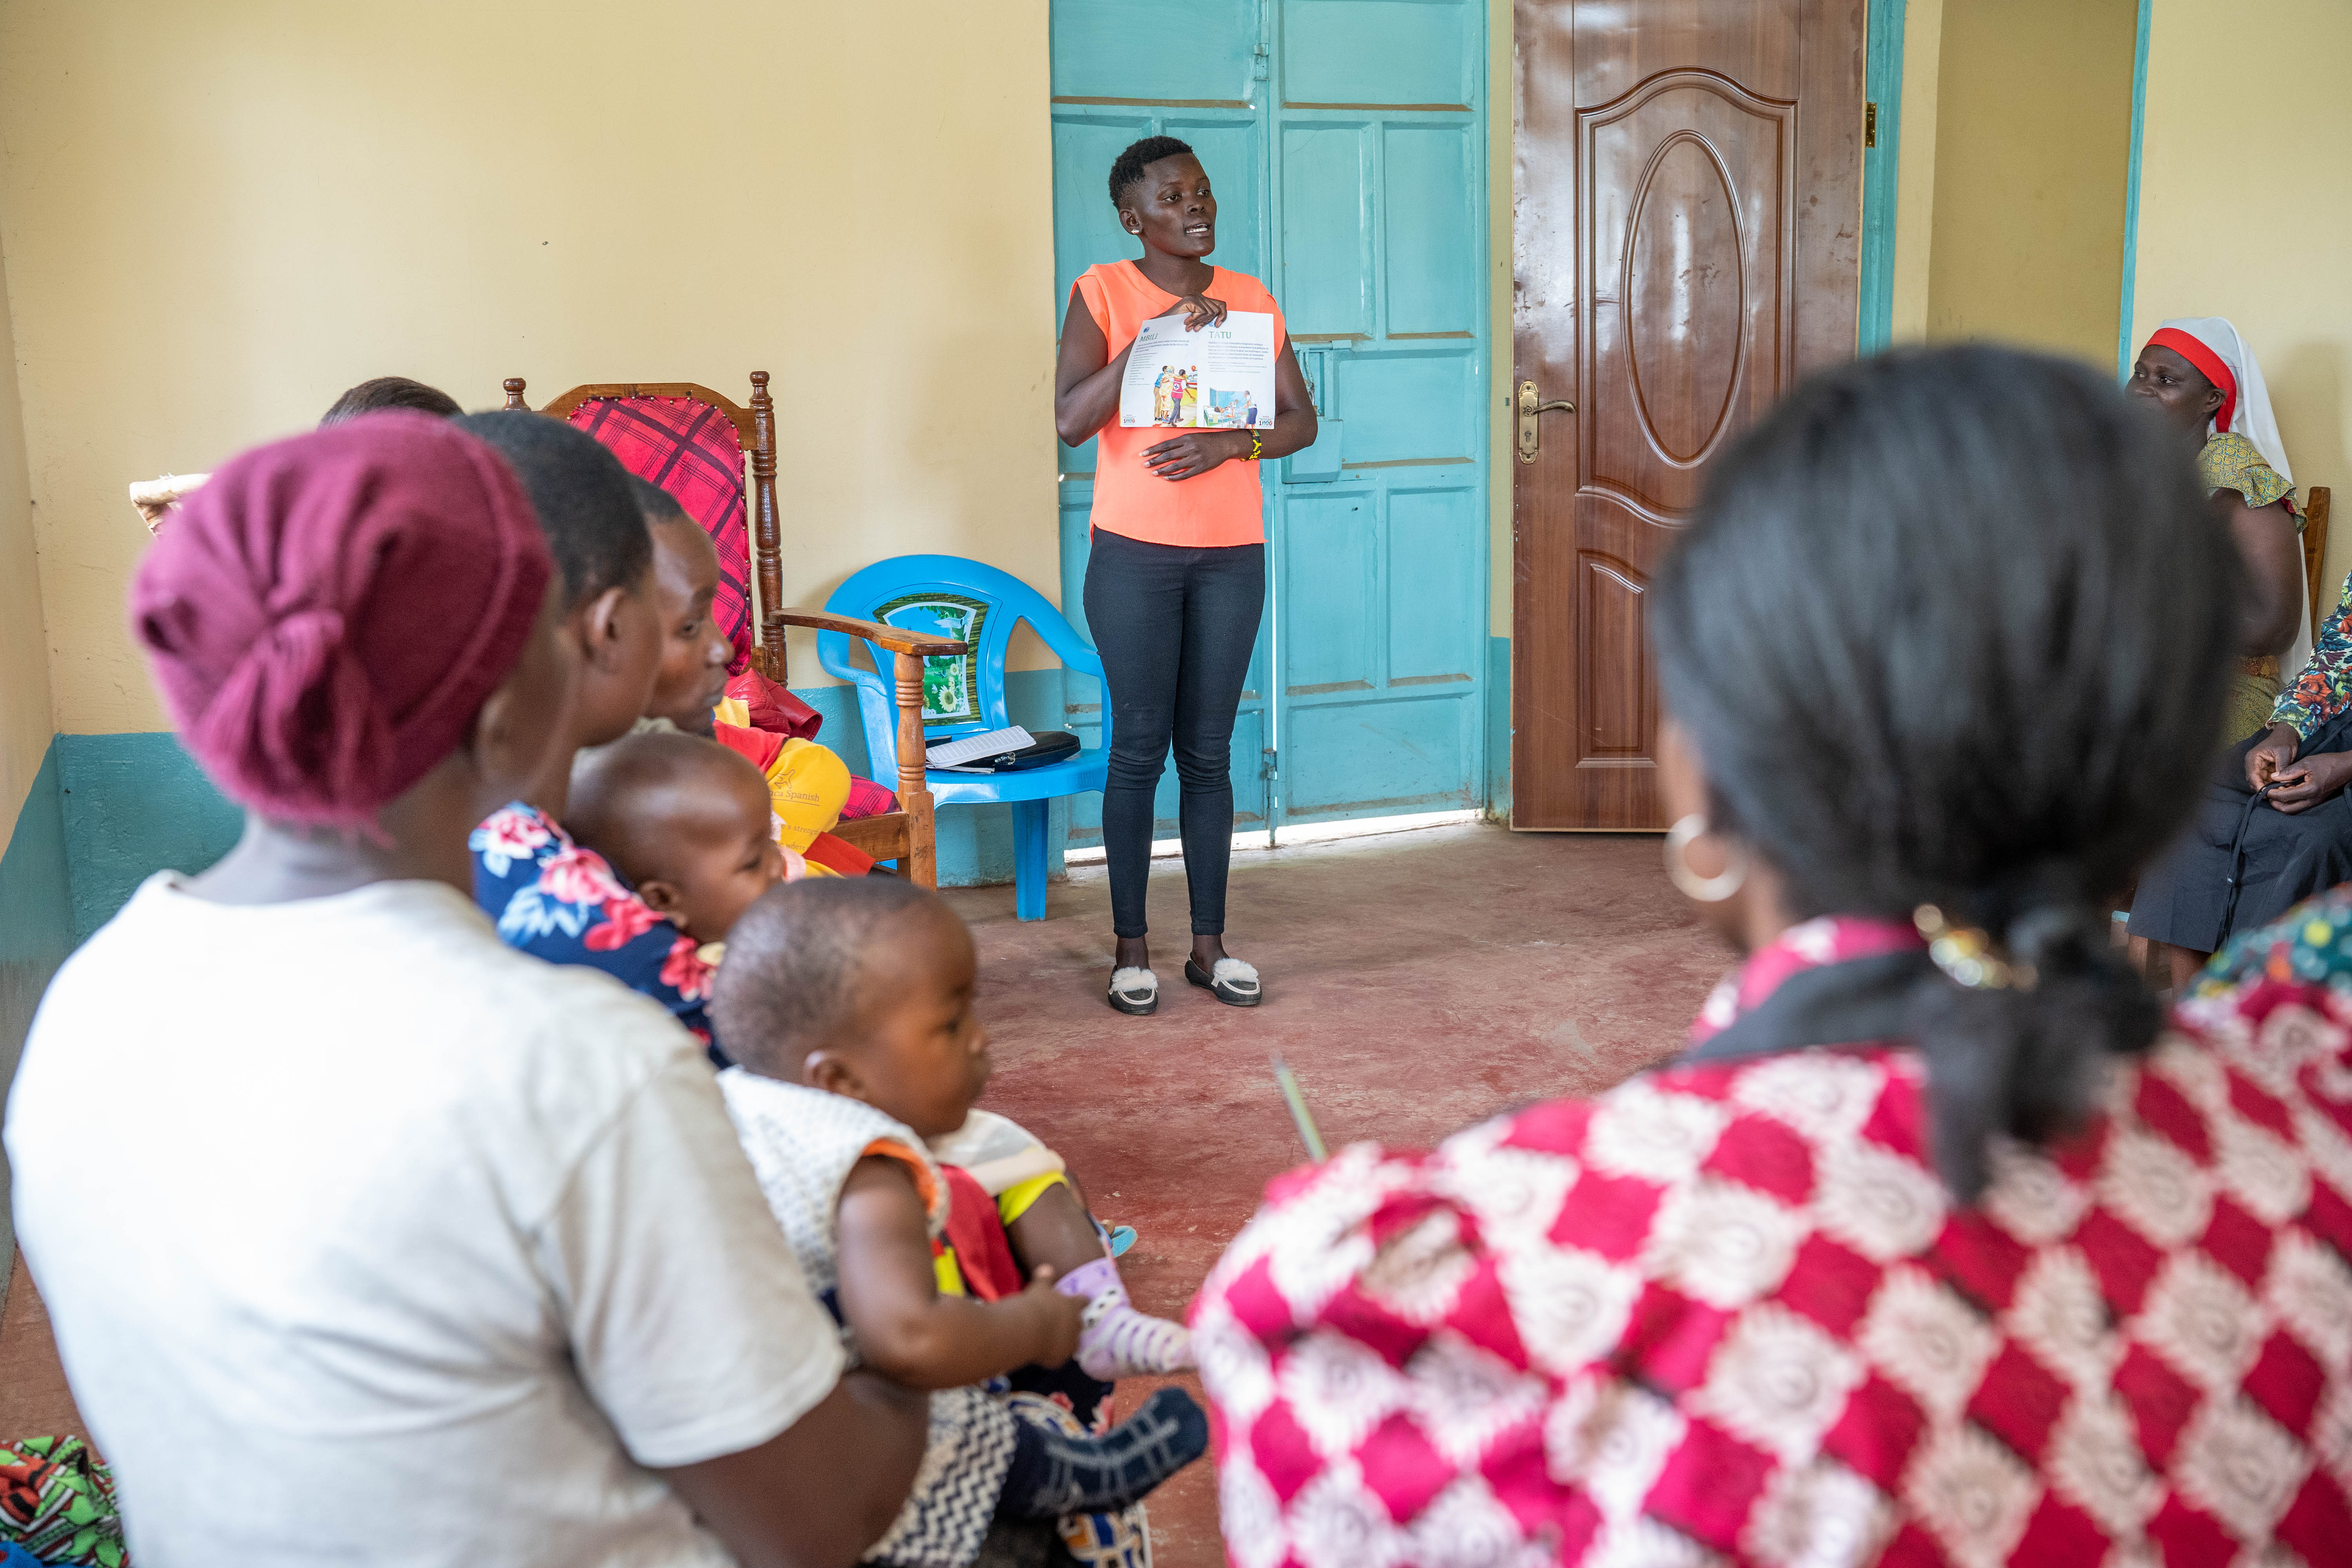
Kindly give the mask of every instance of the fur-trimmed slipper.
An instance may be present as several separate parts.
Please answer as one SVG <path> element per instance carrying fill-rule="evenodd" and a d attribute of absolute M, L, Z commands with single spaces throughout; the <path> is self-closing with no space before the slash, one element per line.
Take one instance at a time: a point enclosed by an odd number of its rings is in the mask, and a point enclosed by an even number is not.
<path fill-rule="evenodd" d="M 1213 973 L 1203 971 L 1194 959 L 1187 957 L 1184 974 L 1191 984 L 1209 989 L 1219 1001 L 1229 1005 L 1253 1007 L 1260 1004 L 1263 994 L 1258 973 L 1252 964 L 1229 957 L 1217 959 Z"/>
<path fill-rule="evenodd" d="M 1156 974 L 1147 967 L 1125 966 L 1115 969 L 1110 980 L 1107 996 L 1109 1006 L 1119 1012 L 1132 1016 L 1150 1016 L 1156 1012 L 1158 1001 L 1158 984 Z"/>

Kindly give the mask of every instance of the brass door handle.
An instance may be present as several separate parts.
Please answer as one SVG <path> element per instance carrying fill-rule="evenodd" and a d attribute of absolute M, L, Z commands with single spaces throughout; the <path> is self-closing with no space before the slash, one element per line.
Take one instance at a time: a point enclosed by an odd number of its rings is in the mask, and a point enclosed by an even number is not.
<path fill-rule="evenodd" d="M 1539 448 L 1539 415 L 1548 411 L 1575 412 L 1575 404 L 1565 400 L 1542 401 L 1537 384 L 1529 380 L 1518 383 L 1517 396 L 1517 441 L 1518 459 L 1523 465 L 1536 462 Z"/>

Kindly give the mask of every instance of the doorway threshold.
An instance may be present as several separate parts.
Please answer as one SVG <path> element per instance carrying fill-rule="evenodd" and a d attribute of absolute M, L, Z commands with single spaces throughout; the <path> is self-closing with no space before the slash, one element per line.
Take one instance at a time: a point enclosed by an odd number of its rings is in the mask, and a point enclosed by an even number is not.
<path fill-rule="evenodd" d="M 1484 821 L 1486 813 L 1477 809 L 1454 810 L 1286 826 L 1272 830 L 1255 830 L 1233 835 L 1232 847 L 1237 852 L 1256 851 Z M 1100 864 L 1105 858 L 1105 850 L 1099 846 L 1066 850 L 1065 865 Z M 1179 857 L 1181 852 L 1181 839 L 1155 840 L 1150 852 L 1154 859 Z"/>

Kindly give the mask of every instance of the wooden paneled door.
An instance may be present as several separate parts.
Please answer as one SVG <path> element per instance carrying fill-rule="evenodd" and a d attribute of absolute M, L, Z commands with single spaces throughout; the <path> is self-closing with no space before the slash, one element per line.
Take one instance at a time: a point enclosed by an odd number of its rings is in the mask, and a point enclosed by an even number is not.
<path fill-rule="evenodd" d="M 1514 827 L 1557 830 L 1664 828 L 1653 761 L 1660 703 L 1646 629 L 1644 593 L 1664 553 L 1698 503 L 1709 459 L 1806 371 L 1851 356 L 1855 345 L 1864 41 L 1864 0 L 1517 0 L 1515 443 Z"/>

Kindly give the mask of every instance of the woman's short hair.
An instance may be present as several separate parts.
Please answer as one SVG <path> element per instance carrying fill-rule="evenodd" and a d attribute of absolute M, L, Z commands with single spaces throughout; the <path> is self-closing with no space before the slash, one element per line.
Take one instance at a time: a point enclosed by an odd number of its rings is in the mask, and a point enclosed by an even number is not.
<path fill-rule="evenodd" d="M 495 448 L 515 471 L 530 498 L 562 578 L 566 605 L 572 607 L 615 587 L 634 589 L 644 580 L 652 564 L 652 537 L 618 458 L 593 437 L 562 420 L 525 410 L 500 410 L 460 416 L 457 426 Z"/>
<path fill-rule="evenodd" d="M 446 394 L 428 384 L 403 376 L 383 376 L 369 379 L 345 391 L 326 412 L 319 424 L 322 429 L 370 413 L 389 409 L 409 409 L 446 418 L 462 413 L 461 405 Z"/>
<path fill-rule="evenodd" d="M 1928 1064 L 1938 1169 L 1963 1199 L 1981 1190 L 1994 1134 L 2045 1142 L 2088 1112 L 2105 1054 L 2145 1049 L 2161 1022 L 2158 1006 L 2112 946 L 2112 900 L 2187 819 L 2213 763 L 2233 639 L 2236 555 L 2206 510 L 2189 453 L 2173 434 L 2090 369 L 2041 354 L 1975 346 L 1879 354 L 1811 379 L 1722 456 L 1697 516 L 1654 584 L 1651 622 L 1667 709 L 1693 739 L 1710 782 L 1709 817 L 1780 874 L 1790 916 L 1847 913 L 1902 918 L 1930 903 L 1955 923 L 1982 928 L 2038 976 L 2031 989 L 1967 990 L 1937 974 L 1919 986 L 1910 1017 Z"/>
<path fill-rule="evenodd" d="M 1108 181 L 1110 198 L 1115 208 L 1124 206 L 1128 190 L 1143 180 L 1145 169 L 1151 163 L 1171 157 L 1195 155 L 1191 145 L 1174 137 L 1157 135 L 1141 139 L 1130 144 L 1118 154 L 1112 166 Z"/>
<path fill-rule="evenodd" d="M 665 524 L 689 517 L 682 503 L 669 492 L 658 485 L 637 475 L 630 474 L 627 478 L 628 487 L 643 516 L 651 523 Z"/>

